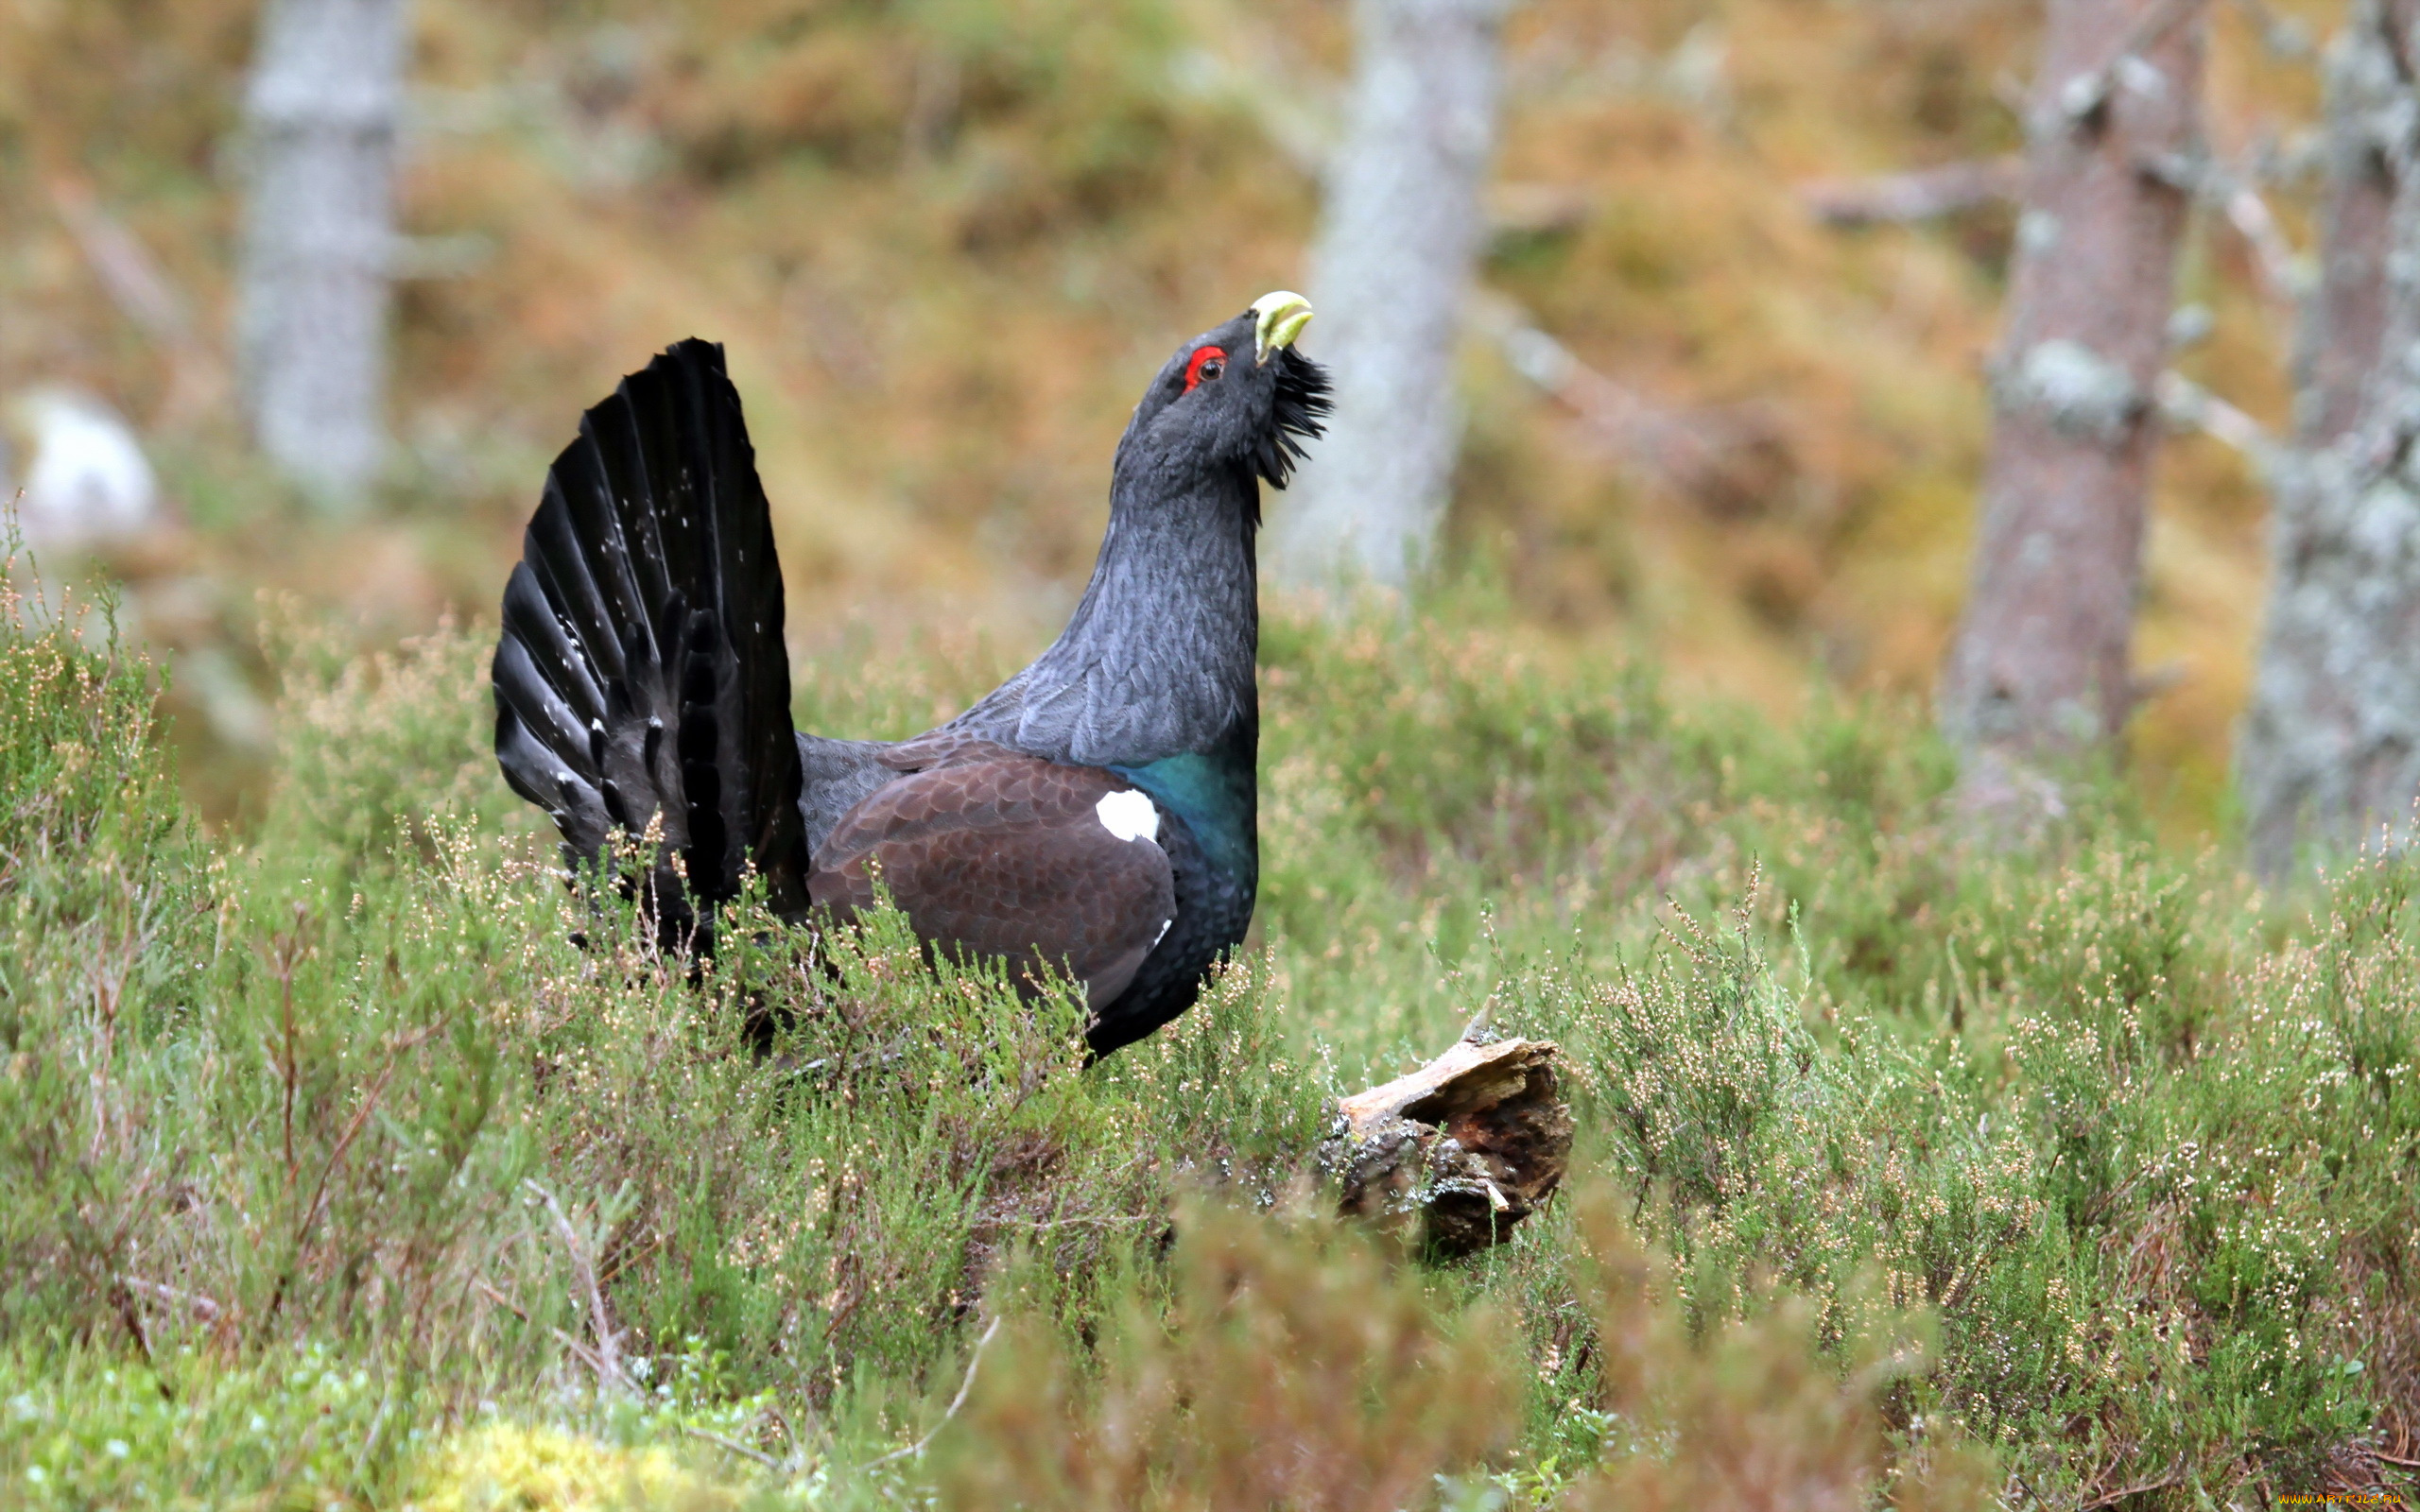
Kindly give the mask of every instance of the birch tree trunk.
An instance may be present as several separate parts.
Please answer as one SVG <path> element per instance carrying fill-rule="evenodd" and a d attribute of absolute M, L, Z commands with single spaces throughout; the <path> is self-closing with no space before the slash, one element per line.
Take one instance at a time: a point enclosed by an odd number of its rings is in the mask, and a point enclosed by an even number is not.
<path fill-rule="evenodd" d="M 2420 474 L 2409 456 L 2420 419 L 2420 178 L 2412 170 L 2420 101 L 2411 65 L 2420 0 L 2353 0 L 2348 25 L 2328 58 L 2328 187 L 2321 231 L 2321 284 L 2305 307 L 2297 360 L 2296 446 L 2275 480 L 2272 593 L 2252 702 L 2241 734 L 2238 766 L 2255 867 L 2273 879 L 2306 848 L 2346 848 L 2381 824 L 2408 837 L 2420 781 Z"/>
<path fill-rule="evenodd" d="M 1960 796 L 1970 812 L 2003 813 L 2023 822 L 2060 811 L 2055 770 L 2105 746 L 2120 730 L 2132 704 L 2128 659 L 2152 469 L 2160 431 L 2152 390 L 2163 363 L 2176 257 L 2187 213 L 2197 142 L 2203 26 L 2197 0 L 2049 0 L 2042 64 L 2030 102 L 2027 184 L 2004 339 L 1992 376 L 1994 423 L 1969 603 L 1945 674 L 1942 718 L 1966 757 Z"/>
<path fill-rule="evenodd" d="M 356 498 L 373 480 L 387 444 L 383 419 L 395 159 L 407 40 L 407 0 L 266 0 L 246 105 L 251 182 L 237 300 L 243 400 L 257 442 L 282 471 L 333 502 Z"/>
<path fill-rule="evenodd" d="M 1508 0 L 1356 0 L 1357 73 L 1345 142 L 1329 173 L 1322 222 L 1311 261 L 1310 293 L 1319 317 L 1311 338 L 1335 377 L 1337 408 L 1325 438 L 1315 447 L 1271 524 L 1271 576 L 1302 585 L 1353 580 L 1402 587 L 1429 558 L 1445 506 L 1460 437 L 1453 363 L 1461 318 L 1486 221 L 1480 196 L 1493 146 L 1498 103 L 1501 25 Z"/>

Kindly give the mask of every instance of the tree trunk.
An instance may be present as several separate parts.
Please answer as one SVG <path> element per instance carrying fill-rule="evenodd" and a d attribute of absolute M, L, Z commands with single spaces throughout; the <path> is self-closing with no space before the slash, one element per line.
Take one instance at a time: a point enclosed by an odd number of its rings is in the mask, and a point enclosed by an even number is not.
<path fill-rule="evenodd" d="M 2197 0 L 2049 0 L 2043 64 L 2029 110 L 2028 184 L 2015 253 L 2006 335 L 1993 369 L 1994 425 L 1970 600 L 1945 674 L 1943 723 L 1967 757 L 1961 796 L 1968 808 L 2030 820 L 2059 810 L 2055 769 L 2107 747 L 2132 706 L 2128 662 L 2152 468 L 2159 433 L 2152 389 L 2164 362 L 2173 271 L 2195 174 L 2203 28 Z"/>
<path fill-rule="evenodd" d="M 1427 560 L 1444 509 L 1461 428 L 1452 376 L 1461 318 L 1486 220 L 1480 197 L 1495 129 L 1503 0 L 1357 0 L 1357 75 L 1347 139 L 1329 174 L 1323 221 L 1312 260 L 1310 291 L 1319 315 L 1312 340 L 1335 375 L 1337 409 L 1327 434 L 1298 475 L 1272 526 L 1270 566 L 1279 579 L 1315 586 L 1347 578 L 1400 587 Z"/>
<path fill-rule="evenodd" d="M 2413 174 L 2415 88 L 2411 61 L 2420 0 L 2354 0 L 2349 24 L 2328 60 L 2328 190 L 2321 230 L 2321 284 L 2305 307 L 2297 357 L 2296 448 L 2275 479 L 2273 588 L 2254 694 L 2241 736 L 2238 766 L 2255 867 L 2273 879 L 2305 846 L 2343 847 L 2381 823 L 2407 833 L 2420 780 L 2420 486 L 2407 455 L 2420 423 L 2420 372 L 2412 369 L 2420 310 L 2420 177 Z"/>
<path fill-rule="evenodd" d="M 357 498 L 374 478 L 386 446 L 383 415 L 396 148 L 407 37 L 407 0 L 267 0 L 246 103 L 251 179 L 237 315 L 244 402 L 257 442 L 281 470 L 333 503 Z"/>

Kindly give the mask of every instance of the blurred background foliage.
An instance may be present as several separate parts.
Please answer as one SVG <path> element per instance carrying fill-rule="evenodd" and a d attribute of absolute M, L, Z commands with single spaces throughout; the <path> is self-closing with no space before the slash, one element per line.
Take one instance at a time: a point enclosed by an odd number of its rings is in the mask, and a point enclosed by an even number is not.
<path fill-rule="evenodd" d="M 259 593 L 339 610 L 378 642 L 427 628 L 449 610 L 488 614 L 545 463 L 587 404 L 658 347 L 693 333 L 727 341 L 772 499 L 801 647 L 893 644 L 922 627 L 1012 663 L 1054 630 L 1082 583 L 1104 513 L 1107 458 L 1136 390 L 1175 341 L 1301 275 L 1350 43 L 1337 0 L 721 0 L 678 7 L 616 0 L 421 0 L 407 133 L 391 477 L 372 510 L 335 521 L 314 513 L 247 454 L 223 378 L 242 149 L 236 127 L 256 0 L 0 1 L 0 392 L 65 380 L 107 396 L 143 424 L 183 528 L 109 560 L 135 630 L 169 654 L 185 775 L 215 819 L 262 813 L 266 765 L 242 691 L 267 688 Z M 1497 578 L 1541 656 L 1649 655 L 1671 679 L 1790 715 L 1826 685 L 1915 698 L 1928 693 L 1962 593 L 1985 423 L 1984 381 L 2014 215 L 1995 204 L 1919 226 L 1827 229 L 1807 213 L 1806 184 L 2012 153 L 2037 11 L 2014 0 L 1534 0 L 1514 11 L 1486 284 L 1625 389 L 1737 440 L 1719 486 L 1672 486 L 1474 338 L 1463 363 L 1471 422 L 1455 496 L 1448 571 Z M 2242 457 L 2195 435 L 2164 451 L 2136 659 L 2156 690 L 2132 730 L 2133 782 L 2173 838 L 2222 826 L 2229 732 L 2243 701 L 2263 580 L 2265 490 Z M 2294 163 L 2318 112 L 2315 59 L 2290 40 L 2335 23 L 2325 6 L 2215 10 L 2208 133 L 2222 163 Z M 2179 297 L 2211 318 L 2179 369 L 2275 428 L 2286 421 L 2288 310 L 2223 215 L 2198 209 Z M 60 209 L 81 187 L 142 242 L 190 315 L 196 339 L 182 357 L 114 307 Z M 2314 177 L 2288 174 L 2273 201 L 2301 245 Z M 171 404 L 180 362 L 219 365 L 206 404 Z"/>

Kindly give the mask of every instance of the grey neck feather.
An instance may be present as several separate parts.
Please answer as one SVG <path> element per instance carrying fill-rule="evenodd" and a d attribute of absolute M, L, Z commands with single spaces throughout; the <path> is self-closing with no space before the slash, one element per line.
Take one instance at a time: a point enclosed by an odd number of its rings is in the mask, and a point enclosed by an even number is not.
<path fill-rule="evenodd" d="M 1051 760 L 1088 765 L 1141 765 L 1171 755 L 1210 749 L 1240 718 L 1256 717 L 1257 599 L 1254 540 L 1258 480 L 1242 467 L 1220 467 L 1206 474 L 1190 459 L 1133 455 L 1122 447 L 1113 484 L 1111 518 L 1091 580 L 1065 630 L 1035 662 L 945 727 L 1000 742 Z"/>

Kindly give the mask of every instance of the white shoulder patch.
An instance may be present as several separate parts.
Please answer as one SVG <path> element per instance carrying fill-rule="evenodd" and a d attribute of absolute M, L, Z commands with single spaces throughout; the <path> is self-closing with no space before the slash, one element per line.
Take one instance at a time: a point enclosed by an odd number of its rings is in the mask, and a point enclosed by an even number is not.
<path fill-rule="evenodd" d="M 1129 789 L 1107 794 L 1095 805 L 1099 821 L 1115 836 L 1124 841 L 1155 840 L 1159 822 L 1156 808 L 1149 796 L 1141 791 Z"/>

